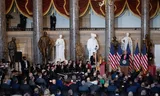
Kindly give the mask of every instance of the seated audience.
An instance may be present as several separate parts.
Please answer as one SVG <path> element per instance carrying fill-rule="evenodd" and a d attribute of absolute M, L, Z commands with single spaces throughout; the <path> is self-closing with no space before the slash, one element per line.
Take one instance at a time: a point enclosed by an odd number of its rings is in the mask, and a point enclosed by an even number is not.
<path fill-rule="evenodd" d="M 147 74 L 143 74 L 143 72 L 139 71 L 133 71 L 127 75 L 123 74 L 123 73 L 116 70 L 112 71 L 109 75 L 104 74 L 102 75 L 100 71 L 96 70 L 93 70 L 93 69 L 89 61 L 86 61 L 86 63 L 83 63 L 81 59 L 79 62 L 75 62 L 71 60 L 69 60 L 68 64 L 66 61 L 53 63 L 54 64 L 50 63 L 43 65 L 38 64 L 34 66 L 32 66 L 32 70 L 29 70 L 29 73 L 27 77 L 23 74 L 22 74 L 15 70 L 12 71 L 8 70 L 0 70 L 1 83 L 0 86 L 0 95 L 5 96 L 13 96 L 11 95 L 19 96 L 17 95 L 32 96 L 79 96 L 83 95 L 88 96 L 138 96 L 159 96 L 160 88 L 160 76 L 158 72 L 157 76 L 153 76 L 148 72 Z M 8 73 L 12 73 L 10 74 L 8 76 Z"/>

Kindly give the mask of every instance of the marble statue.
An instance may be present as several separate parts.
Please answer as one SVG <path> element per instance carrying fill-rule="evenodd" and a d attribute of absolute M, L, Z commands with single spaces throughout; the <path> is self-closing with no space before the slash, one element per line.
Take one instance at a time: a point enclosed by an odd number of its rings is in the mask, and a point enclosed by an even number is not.
<path fill-rule="evenodd" d="M 65 59 L 65 43 L 63 38 L 62 40 L 62 35 L 59 35 L 59 37 L 56 41 L 55 43 L 56 49 L 56 61 L 64 61 Z"/>
<path fill-rule="evenodd" d="M 130 51 L 131 49 L 131 54 L 133 54 L 133 45 L 131 37 L 129 37 L 129 32 L 128 34 L 127 32 L 125 37 L 121 39 L 121 46 L 123 51 L 127 50 L 127 46 L 129 43 Z"/>
<path fill-rule="evenodd" d="M 99 50 L 99 45 L 97 40 L 96 39 L 96 34 L 91 33 L 91 37 L 92 38 L 88 39 L 87 43 L 87 47 L 89 54 L 89 60 L 90 58 L 93 54 L 93 52 L 97 53 L 98 48 Z"/>

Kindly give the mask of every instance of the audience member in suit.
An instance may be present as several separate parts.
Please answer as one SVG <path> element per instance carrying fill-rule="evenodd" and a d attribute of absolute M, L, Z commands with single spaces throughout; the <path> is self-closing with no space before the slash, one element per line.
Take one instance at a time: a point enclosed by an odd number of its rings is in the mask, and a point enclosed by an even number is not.
<path fill-rule="evenodd" d="M 96 69 L 96 65 L 98 61 L 98 60 L 97 56 L 95 52 L 93 52 L 93 54 L 90 58 L 91 65 L 92 67 L 92 71 L 95 71 Z"/>
<path fill-rule="evenodd" d="M 95 65 L 96 61 L 96 53 L 94 51 L 93 54 L 90 58 L 91 65 Z"/>
<path fill-rule="evenodd" d="M 72 96 L 77 96 L 78 94 L 78 89 L 79 87 L 76 81 L 76 77 L 75 80 L 73 77 L 72 80 L 73 80 L 71 85 L 69 86 L 71 90 L 72 90 L 74 95 Z"/>
<path fill-rule="evenodd" d="M 85 86 L 85 82 L 84 79 L 81 83 L 81 87 L 80 85 L 78 89 L 80 93 L 80 94 L 87 93 L 89 92 L 89 88 L 86 84 Z"/>
<path fill-rule="evenodd" d="M 38 74 L 38 77 L 35 81 L 35 82 L 38 86 L 45 87 L 46 87 L 47 83 L 43 77 L 42 79 L 42 73 L 40 71 Z"/>
<path fill-rule="evenodd" d="M 20 86 L 20 91 L 23 95 L 27 93 L 31 94 L 32 93 L 32 89 L 31 88 L 27 82 L 26 77 L 22 82 L 22 84 Z"/>
<path fill-rule="evenodd" d="M 146 86 L 144 82 L 142 82 L 141 85 L 141 87 L 137 90 L 138 94 L 136 95 L 141 96 L 142 91 L 148 92 L 147 91 L 147 90 Z"/>
<path fill-rule="evenodd" d="M 21 61 L 21 66 L 22 74 L 28 76 L 29 72 L 30 64 L 26 57 L 24 55 L 22 62 Z"/>
<path fill-rule="evenodd" d="M 111 82 L 108 87 L 109 88 L 105 89 L 108 93 L 109 96 L 115 96 L 115 94 L 117 87 L 114 83 L 114 81 L 111 81 Z"/>
<path fill-rule="evenodd" d="M 4 93 L 2 94 L 0 95 L 2 96 L 10 96 L 11 92 L 10 93 L 11 89 L 9 81 L 10 83 L 10 81 L 8 77 L 9 76 L 5 76 L 5 78 L 4 78 L 2 83 L 0 87 L 0 92 Z"/>
<path fill-rule="evenodd" d="M 69 62 L 66 68 L 67 70 L 67 72 L 71 72 L 71 71 L 73 67 L 73 61 L 71 60 L 69 60 Z"/>
<path fill-rule="evenodd" d="M 82 64 L 83 64 L 82 60 L 78 60 L 80 61 L 78 62 L 76 70 L 79 72 L 82 71 Z"/>
<path fill-rule="evenodd" d="M 12 86 L 11 84 L 12 90 L 12 94 L 17 94 L 21 92 L 19 90 L 20 86 L 20 85 L 17 78 L 15 77 L 13 78 L 12 79 Z"/>
<path fill-rule="evenodd" d="M 157 81 L 156 83 L 151 84 L 151 90 L 150 88 L 151 94 L 151 96 L 157 96 L 154 94 L 159 93 L 160 93 L 160 87 L 158 87 Z"/>
<path fill-rule="evenodd" d="M 50 80 L 51 85 L 50 83 L 49 88 L 49 89 L 51 93 L 52 94 L 56 94 L 56 93 L 58 89 L 58 87 L 56 83 L 56 79 L 52 79 L 54 80 Z"/>

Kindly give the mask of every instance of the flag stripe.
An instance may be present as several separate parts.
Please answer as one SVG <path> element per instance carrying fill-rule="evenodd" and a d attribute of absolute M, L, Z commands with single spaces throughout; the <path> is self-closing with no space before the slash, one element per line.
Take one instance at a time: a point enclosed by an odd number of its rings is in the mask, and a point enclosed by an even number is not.
<path fill-rule="evenodd" d="M 112 69 L 116 70 L 115 69 L 117 68 L 116 63 L 115 55 L 112 55 L 110 52 L 109 56 L 111 64 Z"/>
<path fill-rule="evenodd" d="M 136 48 L 134 54 L 134 59 L 133 63 L 135 70 L 138 70 L 136 71 L 140 70 L 140 63 L 141 65 L 140 58 L 141 60 L 139 50 L 138 44 L 137 42 Z"/>
<path fill-rule="evenodd" d="M 133 68 L 133 63 L 132 56 L 129 44 L 129 42 L 127 46 L 127 51 L 129 55 L 129 64 L 130 62 L 129 69 L 130 73 L 132 71 L 134 67 Z"/>
<path fill-rule="evenodd" d="M 140 68 L 140 54 L 136 55 L 134 53 L 134 65 L 136 70 L 138 71 Z"/>
<path fill-rule="evenodd" d="M 121 58 L 123 52 L 122 51 L 120 43 L 118 46 L 118 51 L 116 56 L 117 58 L 117 66 L 120 66 L 120 62 Z"/>
<path fill-rule="evenodd" d="M 146 71 L 148 71 L 148 59 L 146 49 L 146 45 L 144 43 L 143 47 L 141 59 L 141 66 L 145 74 Z"/>
<path fill-rule="evenodd" d="M 117 67 L 117 62 L 115 50 L 113 44 L 111 43 L 110 51 L 109 56 L 110 63 L 113 70 L 115 70 L 119 67 Z"/>

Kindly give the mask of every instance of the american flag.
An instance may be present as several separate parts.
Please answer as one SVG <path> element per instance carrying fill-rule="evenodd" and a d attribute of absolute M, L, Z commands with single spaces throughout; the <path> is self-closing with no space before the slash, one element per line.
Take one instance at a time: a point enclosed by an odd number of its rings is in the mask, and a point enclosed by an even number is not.
<path fill-rule="evenodd" d="M 142 67 L 144 74 L 148 69 L 148 60 L 147 55 L 146 46 L 147 45 L 143 44 L 141 56 L 141 67 Z"/>
<path fill-rule="evenodd" d="M 129 42 L 128 44 L 127 47 L 127 52 L 129 55 L 129 65 L 130 63 L 129 68 L 130 73 L 133 69 L 133 63 L 131 51 L 129 46 Z"/>
<path fill-rule="evenodd" d="M 109 59 L 110 63 L 112 69 L 115 70 L 117 69 L 117 66 L 116 61 L 117 63 L 116 59 L 116 55 L 113 44 L 111 43 L 110 51 L 109 55 Z"/>
<path fill-rule="evenodd" d="M 118 50 L 117 54 L 116 58 L 117 56 L 117 63 L 118 61 L 117 66 L 120 66 L 120 63 L 121 57 L 123 53 L 122 49 L 121 48 L 120 43 L 118 46 Z"/>
<path fill-rule="evenodd" d="M 139 71 L 140 70 L 140 66 L 141 62 L 140 61 L 140 56 L 138 43 L 137 42 L 136 48 L 134 52 L 134 59 L 133 64 L 136 71 Z"/>

